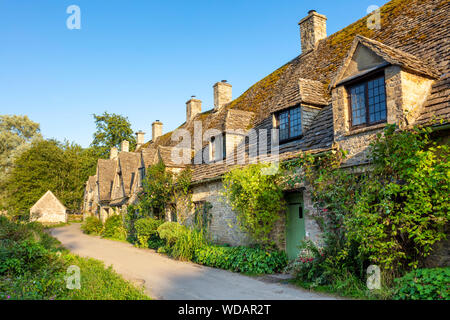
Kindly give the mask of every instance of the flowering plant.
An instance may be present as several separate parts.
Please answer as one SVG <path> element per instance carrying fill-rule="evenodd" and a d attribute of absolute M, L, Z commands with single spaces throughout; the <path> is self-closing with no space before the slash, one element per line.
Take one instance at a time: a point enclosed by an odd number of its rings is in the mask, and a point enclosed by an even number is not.
<path fill-rule="evenodd" d="M 322 247 L 319 246 L 311 240 L 305 240 L 300 245 L 300 251 L 298 257 L 288 265 L 286 271 L 291 272 L 295 278 L 311 284 L 311 286 L 315 286 L 325 284 L 328 277 L 328 274 L 325 267 L 325 253 Z"/>

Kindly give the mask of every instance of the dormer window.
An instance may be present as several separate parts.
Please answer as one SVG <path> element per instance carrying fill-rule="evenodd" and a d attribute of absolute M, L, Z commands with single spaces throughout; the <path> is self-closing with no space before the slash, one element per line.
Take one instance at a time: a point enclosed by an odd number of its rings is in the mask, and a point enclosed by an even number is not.
<path fill-rule="evenodd" d="M 212 136 L 210 140 L 210 162 L 212 162 L 221 161 L 226 159 L 226 140 L 225 133 L 222 134 L 218 136 Z"/>
<path fill-rule="evenodd" d="M 286 141 L 300 137 L 302 135 L 301 114 L 301 110 L 300 105 L 296 107 L 282 111 L 277 114 L 277 120 L 279 132 L 280 141 Z"/>
<path fill-rule="evenodd" d="M 351 125 L 353 129 L 376 124 L 386 122 L 387 116 L 386 102 L 385 83 L 384 75 L 379 75 L 363 82 L 359 82 L 348 87 Z"/>

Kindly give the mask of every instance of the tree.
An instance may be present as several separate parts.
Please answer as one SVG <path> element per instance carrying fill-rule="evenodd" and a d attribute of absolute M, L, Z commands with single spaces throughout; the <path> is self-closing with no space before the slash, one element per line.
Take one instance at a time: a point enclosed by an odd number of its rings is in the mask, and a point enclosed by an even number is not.
<path fill-rule="evenodd" d="M 29 146 L 31 141 L 41 138 L 39 124 L 32 121 L 26 116 L 12 115 L 0 115 L 0 182 L 5 179 L 7 174 L 11 169 L 15 158 Z"/>
<path fill-rule="evenodd" d="M 143 213 L 151 214 L 159 219 L 164 217 L 166 205 L 170 202 L 173 189 L 173 174 L 169 171 L 166 170 L 164 163 L 160 161 L 159 163 L 149 167 L 147 170 L 146 176 L 143 182 L 143 191 L 140 197 L 139 209 Z"/>
<path fill-rule="evenodd" d="M 84 185 L 89 175 L 95 174 L 97 155 L 92 149 L 84 149 L 75 144 L 70 144 L 67 142 L 63 144 L 53 140 L 37 140 L 32 143 L 30 148 L 21 154 L 16 160 L 12 171 L 7 180 L 6 186 L 8 211 L 12 214 L 17 216 L 28 217 L 30 207 L 48 190 L 52 191 L 70 211 L 75 212 L 79 211 L 83 197 Z"/>
<path fill-rule="evenodd" d="M 93 147 L 97 150 L 99 157 L 104 158 L 108 158 L 109 152 L 112 147 L 119 147 L 121 142 L 124 140 L 128 140 L 130 144 L 130 150 L 134 150 L 136 143 L 130 123 L 127 117 L 126 117 L 112 113 L 112 114 L 105 112 L 101 115 L 93 114 L 97 130 L 93 135 L 94 139 L 91 145 Z"/>
<path fill-rule="evenodd" d="M 32 141 L 42 138 L 40 133 L 39 124 L 32 121 L 26 116 L 12 115 L 0 115 L 0 194 L 0 208 L 5 206 L 5 198 L 6 196 L 4 192 L 5 187 L 3 185 L 6 181 L 8 175 L 13 168 L 14 160 L 31 145 Z"/>

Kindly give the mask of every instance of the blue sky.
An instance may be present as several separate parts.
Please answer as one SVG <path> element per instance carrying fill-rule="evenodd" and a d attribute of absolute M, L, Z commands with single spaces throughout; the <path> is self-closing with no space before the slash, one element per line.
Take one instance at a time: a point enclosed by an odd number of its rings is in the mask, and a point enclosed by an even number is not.
<path fill-rule="evenodd" d="M 40 124 L 44 137 L 74 141 L 86 147 L 90 144 L 95 128 L 92 115 L 108 111 L 128 116 L 135 131 L 144 130 L 150 140 L 152 122 L 157 119 L 164 123 L 164 132 L 174 129 L 185 121 L 185 103 L 193 94 L 203 101 L 203 111 L 213 107 L 213 83 L 225 79 L 233 85 L 233 99 L 237 97 L 253 84 L 301 53 L 298 22 L 312 8 L 328 17 L 328 36 L 364 16 L 369 5 L 383 5 L 387 0 L 350 0 L 280 1 L 230 0 L 226 1 L 202 0 L 183 1 L 121 0 L 0 0 L 0 114 L 25 114 Z M 67 7 L 74 4 L 81 8 L 81 30 L 70 30 L 66 27 Z"/>

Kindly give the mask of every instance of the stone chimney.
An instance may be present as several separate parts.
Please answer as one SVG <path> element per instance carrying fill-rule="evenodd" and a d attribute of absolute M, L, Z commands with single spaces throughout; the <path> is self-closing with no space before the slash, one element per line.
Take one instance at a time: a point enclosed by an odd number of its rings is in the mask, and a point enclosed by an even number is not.
<path fill-rule="evenodd" d="M 213 86 L 214 92 L 214 103 L 215 107 L 214 110 L 218 110 L 219 109 L 224 105 L 232 101 L 232 87 L 226 80 L 222 80 L 222 81 L 217 83 Z"/>
<path fill-rule="evenodd" d="M 307 17 L 303 18 L 299 23 L 300 28 L 301 44 L 302 53 L 305 53 L 309 51 L 314 49 L 319 41 L 327 37 L 326 27 L 326 23 L 327 19 L 326 16 L 319 14 L 314 10 L 310 10 Z"/>
<path fill-rule="evenodd" d="M 118 156 L 118 149 L 116 147 L 112 147 L 110 151 L 110 159 L 116 159 Z"/>
<path fill-rule="evenodd" d="M 129 152 L 129 141 L 125 140 L 121 142 L 120 147 L 120 151 L 123 152 Z"/>
<path fill-rule="evenodd" d="M 145 143 L 145 131 L 144 133 L 141 129 L 140 131 L 136 132 L 136 149 L 141 146 Z"/>
<path fill-rule="evenodd" d="M 154 143 L 156 139 L 162 135 L 163 129 L 163 123 L 158 120 L 156 120 L 156 121 L 152 123 L 152 140 Z"/>
<path fill-rule="evenodd" d="M 197 114 L 201 113 L 201 109 L 202 101 L 194 98 L 196 97 L 194 96 L 192 96 L 190 100 L 186 102 L 186 122 L 188 122 L 194 118 Z"/>

